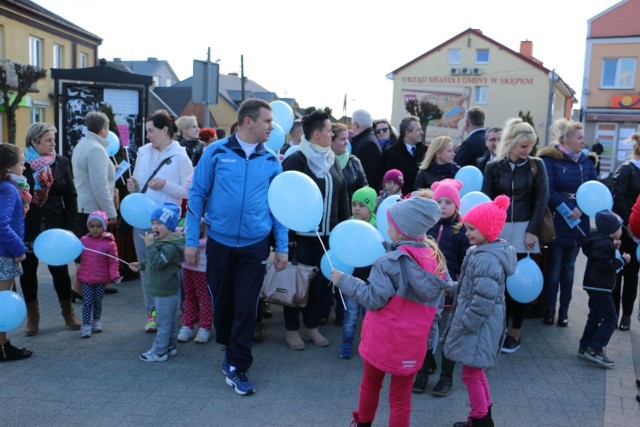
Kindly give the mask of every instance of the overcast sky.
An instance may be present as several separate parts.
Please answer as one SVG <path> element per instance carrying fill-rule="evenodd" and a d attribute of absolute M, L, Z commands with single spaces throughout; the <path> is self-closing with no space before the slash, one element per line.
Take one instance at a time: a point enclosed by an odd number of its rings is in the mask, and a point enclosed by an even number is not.
<path fill-rule="evenodd" d="M 619 2 L 612 0 L 540 0 L 526 3 L 496 0 L 445 2 L 398 0 L 391 1 L 325 0 L 321 2 L 245 0 L 231 1 L 184 0 L 177 2 L 156 2 L 129 0 L 34 0 L 40 5 L 103 39 L 98 55 L 111 61 L 115 56 L 127 60 L 144 60 L 149 57 L 167 60 L 180 79 L 191 77 L 193 59 L 205 60 L 209 46 L 213 61 L 220 59 L 220 73 L 240 72 L 240 56 L 244 54 L 244 70 L 247 77 L 281 97 L 294 97 L 302 107 L 333 108 L 334 115 L 340 117 L 345 93 L 347 97 L 347 115 L 359 107 L 369 110 L 375 118 L 391 117 L 392 82 L 386 78 L 387 74 L 468 28 L 480 29 L 486 36 L 516 51 L 523 40 L 533 40 L 533 55 L 549 69 L 554 69 L 580 96 L 588 20 Z"/>

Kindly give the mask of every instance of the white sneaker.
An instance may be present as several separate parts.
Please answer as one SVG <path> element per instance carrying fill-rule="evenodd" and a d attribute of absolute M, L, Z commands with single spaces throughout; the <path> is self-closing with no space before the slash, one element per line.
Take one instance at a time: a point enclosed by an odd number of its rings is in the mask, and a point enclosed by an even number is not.
<path fill-rule="evenodd" d="M 157 355 L 150 350 L 148 352 L 142 353 L 139 357 L 141 361 L 146 362 L 163 362 L 167 360 L 168 358 L 168 352 L 161 355 Z"/>
<path fill-rule="evenodd" d="M 195 338 L 194 342 L 199 343 L 206 343 L 209 341 L 210 337 L 210 331 L 207 330 L 202 328 L 199 328 L 197 335 Z"/>
<path fill-rule="evenodd" d="M 92 326 L 92 332 L 97 333 L 99 333 L 103 331 L 103 326 L 100 320 L 94 320 Z"/>
<path fill-rule="evenodd" d="M 194 335 L 194 333 L 192 329 L 186 326 L 181 327 L 181 328 L 177 337 L 177 341 L 182 342 L 188 342 Z"/>
<path fill-rule="evenodd" d="M 91 325 L 83 325 L 81 329 L 81 337 L 84 338 L 90 338 L 92 334 L 92 329 Z"/>

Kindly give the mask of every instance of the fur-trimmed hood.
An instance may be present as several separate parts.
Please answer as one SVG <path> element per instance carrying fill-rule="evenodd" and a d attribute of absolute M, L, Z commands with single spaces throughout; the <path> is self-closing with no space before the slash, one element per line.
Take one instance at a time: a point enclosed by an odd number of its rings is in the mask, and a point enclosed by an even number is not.
<path fill-rule="evenodd" d="M 553 158 L 557 160 L 562 160 L 564 157 L 564 153 L 557 148 L 557 144 L 553 144 L 555 145 L 548 145 L 543 147 L 539 150 L 537 152 L 537 157 L 549 157 Z"/>

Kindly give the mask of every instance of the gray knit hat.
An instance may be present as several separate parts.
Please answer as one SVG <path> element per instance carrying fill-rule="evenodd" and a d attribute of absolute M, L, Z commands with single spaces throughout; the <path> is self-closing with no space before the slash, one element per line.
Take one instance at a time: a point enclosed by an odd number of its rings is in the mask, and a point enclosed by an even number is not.
<path fill-rule="evenodd" d="M 387 210 L 387 218 L 389 223 L 393 226 L 396 231 L 410 239 L 415 240 L 423 240 L 426 236 L 426 232 L 438 222 L 441 216 L 441 211 L 439 205 L 434 201 L 430 199 L 418 196 L 414 196 L 392 204 Z"/>

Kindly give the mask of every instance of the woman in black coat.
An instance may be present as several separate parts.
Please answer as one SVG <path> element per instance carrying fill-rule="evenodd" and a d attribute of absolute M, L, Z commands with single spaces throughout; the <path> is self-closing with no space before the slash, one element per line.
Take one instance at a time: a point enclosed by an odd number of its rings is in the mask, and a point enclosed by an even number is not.
<path fill-rule="evenodd" d="M 20 281 L 22 290 L 27 307 L 27 321 L 25 332 L 30 336 L 37 334 L 39 327 L 38 282 L 37 273 L 39 262 L 33 251 L 33 242 L 42 231 L 54 228 L 60 228 L 75 232 L 77 215 L 77 195 L 73 180 L 71 165 L 66 158 L 55 153 L 56 128 L 46 123 L 36 122 L 30 126 L 26 136 L 25 173 L 33 197 L 25 219 L 25 243 L 27 247 L 26 258 L 22 263 L 24 273 Z M 71 281 L 67 265 L 61 266 L 48 266 L 59 301 L 66 325 L 77 330 L 81 326 L 73 311 L 71 304 Z"/>
<path fill-rule="evenodd" d="M 331 148 L 332 136 L 331 123 L 326 112 L 317 110 L 302 119 L 304 135 L 297 152 L 283 160 L 283 171 L 299 171 L 309 176 L 318 186 L 323 198 L 323 214 L 317 232 L 324 242 L 324 246 L 328 248 L 328 238 L 331 231 L 338 223 L 350 217 L 350 205 L 347 193 L 347 182 Z M 308 301 L 305 308 L 283 307 L 287 343 L 290 348 L 296 350 L 302 350 L 306 347 L 299 333 L 301 314 L 305 328 L 304 334 L 318 346 L 326 346 L 330 343 L 319 331 L 321 305 L 330 295 L 331 290 L 322 274 L 317 274 L 310 284 Z M 324 254 L 323 246 L 314 231 L 308 232 L 295 232 L 290 241 L 295 242 L 294 258 L 300 263 L 320 268 L 321 259 Z"/>
<path fill-rule="evenodd" d="M 614 201 L 613 211 L 621 217 L 625 225 L 628 226 L 631 210 L 640 192 L 640 133 L 636 132 L 629 139 L 634 142 L 633 157 L 620 165 L 614 173 L 613 196 Z M 622 315 L 618 329 L 625 331 L 630 329 L 632 312 L 637 295 L 638 281 L 638 275 L 640 268 L 638 260 L 635 256 L 631 256 L 630 262 L 625 265 L 621 274 L 617 274 L 617 282 L 612 294 L 618 315 Z M 622 234 L 620 252 L 634 254 L 636 253 L 637 244 L 633 241 L 626 229 Z M 619 312 L 622 304 L 622 313 Z"/>

